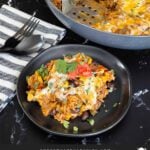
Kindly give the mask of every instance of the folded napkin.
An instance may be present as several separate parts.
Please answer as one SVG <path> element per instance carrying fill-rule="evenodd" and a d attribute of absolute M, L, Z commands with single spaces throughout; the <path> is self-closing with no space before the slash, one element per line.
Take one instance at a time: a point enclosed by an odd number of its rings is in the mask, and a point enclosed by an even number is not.
<path fill-rule="evenodd" d="M 0 111 L 6 106 L 8 102 L 14 95 L 16 88 L 16 82 L 19 75 L 24 66 L 34 57 L 38 54 L 36 53 L 24 56 L 18 56 L 13 54 L 5 53 L 0 53 Z M 0 46 L 2 46 L 9 37 L 14 35 L 23 25 L 31 16 L 21 11 L 6 5 L 3 5 L 0 9 Z M 47 42 L 46 43 L 43 48 L 47 48 L 56 44 L 65 36 L 65 29 L 56 26 L 41 20 L 37 28 L 34 32 L 33 34 L 40 34 L 44 36 Z"/>

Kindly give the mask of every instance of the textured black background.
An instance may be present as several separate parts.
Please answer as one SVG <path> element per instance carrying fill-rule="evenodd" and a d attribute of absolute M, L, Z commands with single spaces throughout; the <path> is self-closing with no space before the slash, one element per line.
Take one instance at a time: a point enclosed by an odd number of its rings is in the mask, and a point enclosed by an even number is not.
<path fill-rule="evenodd" d="M 135 99 L 132 103 L 131 107 L 127 115 L 123 120 L 123 121 L 110 131 L 95 137 L 77 139 L 60 137 L 52 135 L 49 135 L 31 123 L 27 117 L 23 115 L 23 113 L 17 101 L 16 96 L 13 100 L 7 107 L 0 116 L 0 144 L 14 144 L 12 145 L 29 144 L 35 145 L 39 144 L 42 145 L 49 144 L 47 145 L 54 144 L 84 144 L 82 145 L 90 144 L 106 146 L 120 146 L 131 145 L 136 147 L 134 148 L 143 147 L 148 147 L 150 144 L 150 109 L 149 111 L 150 103 L 150 92 L 149 92 Z M 71 31 L 67 29 L 67 34 L 60 44 L 71 43 L 76 43 L 90 45 L 94 45 L 103 48 L 119 58 L 128 68 L 131 74 L 132 81 L 133 87 L 133 95 L 138 92 L 146 89 L 150 90 L 150 51 L 148 50 L 139 51 L 119 50 L 101 46 L 88 41 L 86 39 L 82 38 Z M 50 11 L 47 7 L 43 0 L 13 0 L 9 2 L 12 6 L 31 14 L 36 10 L 37 12 L 37 17 L 44 20 L 57 25 L 64 27 L 55 17 Z M 8 4 L 8 0 L 0 0 L 0 5 L 4 4 Z M 145 103 L 139 107 L 137 107 L 141 102 L 141 101 Z"/>

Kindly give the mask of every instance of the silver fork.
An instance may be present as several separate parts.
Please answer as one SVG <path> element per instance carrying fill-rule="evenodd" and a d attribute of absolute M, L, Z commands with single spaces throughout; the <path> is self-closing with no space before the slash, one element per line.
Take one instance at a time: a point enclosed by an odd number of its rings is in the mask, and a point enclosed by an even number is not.
<path fill-rule="evenodd" d="M 5 48 L 6 50 L 11 49 L 17 46 L 20 42 L 20 41 L 24 39 L 24 37 L 29 36 L 32 34 L 38 25 L 40 21 L 33 16 L 19 29 L 19 30 L 16 34 L 8 39 L 7 40 L 4 45 L 4 46 L 0 48 L 0 49 L 4 50 Z"/>
<path fill-rule="evenodd" d="M 17 46 L 17 44 L 27 36 L 30 36 L 34 31 L 38 25 L 40 21 L 32 16 L 23 26 L 14 36 L 9 38 L 5 43 L 5 45 L 1 48 L 0 49 L 4 50 L 4 49 L 6 50 L 11 49 Z M 13 95 L 11 95 L 8 99 L 4 101 L 0 101 L 0 112 L 2 111 L 11 100 L 15 95 L 14 93 Z"/>

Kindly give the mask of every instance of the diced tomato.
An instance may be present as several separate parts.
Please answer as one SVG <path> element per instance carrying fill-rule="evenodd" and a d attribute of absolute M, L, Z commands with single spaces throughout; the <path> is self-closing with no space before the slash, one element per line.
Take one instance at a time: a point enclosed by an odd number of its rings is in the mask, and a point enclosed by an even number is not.
<path fill-rule="evenodd" d="M 78 75 L 77 71 L 73 71 L 75 72 L 70 72 L 68 75 L 70 80 L 71 79 L 75 79 L 77 76 Z"/>
<path fill-rule="evenodd" d="M 89 71 L 85 72 L 83 72 L 82 75 L 86 77 L 89 77 L 93 74 Z"/>
<path fill-rule="evenodd" d="M 75 71 L 68 74 L 70 79 L 74 79 L 78 76 L 90 77 L 92 74 L 92 72 L 90 66 L 88 64 L 84 64 L 82 65 L 78 65 L 76 70 Z"/>
<path fill-rule="evenodd" d="M 82 67 L 83 66 L 78 66 L 78 68 L 77 69 L 79 74 L 80 74 L 86 71 L 86 68 Z"/>
<path fill-rule="evenodd" d="M 82 64 L 84 65 L 79 65 L 77 68 L 80 73 L 81 71 L 81 73 L 86 71 L 89 70 L 90 70 L 90 68 L 88 64 Z"/>
<path fill-rule="evenodd" d="M 84 65 L 79 65 L 77 69 L 78 69 L 79 74 L 84 76 L 87 77 L 91 76 L 92 74 L 90 66 L 87 64 L 82 64 Z"/>

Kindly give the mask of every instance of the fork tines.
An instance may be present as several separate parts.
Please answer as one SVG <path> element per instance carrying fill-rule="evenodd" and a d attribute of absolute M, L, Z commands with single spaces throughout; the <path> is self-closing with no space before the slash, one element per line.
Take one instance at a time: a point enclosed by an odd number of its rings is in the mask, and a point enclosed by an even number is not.
<path fill-rule="evenodd" d="M 14 36 L 14 38 L 21 41 L 24 37 L 29 36 L 32 34 L 38 25 L 40 21 L 41 20 L 37 19 L 33 16 L 32 15 L 29 19 L 22 27 Z"/>

